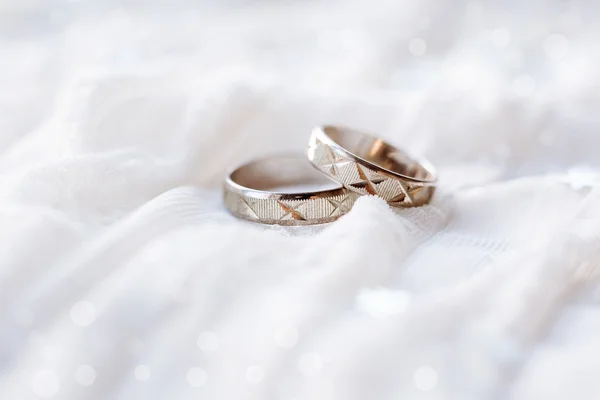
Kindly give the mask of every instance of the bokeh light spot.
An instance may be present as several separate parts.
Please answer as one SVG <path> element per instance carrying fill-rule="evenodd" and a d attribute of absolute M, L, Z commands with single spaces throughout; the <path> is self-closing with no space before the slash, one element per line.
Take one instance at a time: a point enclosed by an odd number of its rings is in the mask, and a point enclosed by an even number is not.
<path fill-rule="evenodd" d="M 217 351 L 219 347 L 220 341 L 218 336 L 215 332 L 209 331 L 205 331 L 200 334 L 197 341 L 197 344 L 201 351 L 205 353 L 212 353 Z"/>
<path fill-rule="evenodd" d="M 292 326 L 282 326 L 274 331 L 274 341 L 276 346 L 283 348 L 293 348 L 296 344 L 298 340 L 299 336 L 298 331 Z"/>
<path fill-rule="evenodd" d="M 35 395 L 42 398 L 50 398 L 54 396 L 59 391 L 60 387 L 60 381 L 57 373 L 51 370 L 38 370 L 34 375 L 31 380 L 31 387 Z"/>
<path fill-rule="evenodd" d="M 96 311 L 94 306 L 90 302 L 86 301 L 80 301 L 75 303 L 71 309 L 70 314 L 71 319 L 74 324 L 80 327 L 86 327 L 90 325 L 95 321 L 96 317 Z"/>
<path fill-rule="evenodd" d="M 85 386 L 89 386 L 93 384 L 96 378 L 96 372 L 94 368 L 88 365 L 81 365 L 76 369 L 75 376 L 76 380 L 80 385 Z"/>
<path fill-rule="evenodd" d="M 139 381 L 145 381 L 149 380 L 151 373 L 149 366 L 145 365 L 139 365 L 135 367 L 134 373 L 135 379 Z"/>
<path fill-rule="evenodd" d="M 426 53 L 427 49 L 426 41 L 420 38 L 413 38 L 409 43 L 409 51 L 412 55 L 417 56 L 422 56 Z"/>
<path fill-rule="evenodd" d="M 420 366 L 415 372 L 413 377 L 414 383 L 417 388 L 422 391 L 429 391 L 433 389 L 437 385 L 438 379 L 438 375 L 436 371 L 430 366 Z"/>
<path fill-rule="evenodd" d="M 187 376 L 187 380 L 190 386 L 195 387 L 200 387 L 205 384 L 207 380 L 207 376 L 206 372 L 203 368 L 197 367 L 193 367 L 188 371 Z"/>
<path fill-rule="evenodd" d="M 320 354 L 313 352 L 303 354 L 300 358 L 298 366 L 300 371 L 304 376 L 309 377 L 318 375 L 321 371 L 323 367 L 323 360 Z"/>
<path fill-rule="evenodd" d="M 510 33 L 507 29 L 503 28 L 497 28 L 499 29 L 494 29 L 491 36 L 492 44 L 497 47 L 502 48 L 507 47 L 510 42 Z"/>
<path fill-rule="evenodd" d="M 557 61 L 563 59 L 568 54 L 569 50 L 569 42 L 565 36 L 558 34 L 551 34 L 546 37 L 543 43 L 543 49 L 548 58 L 552 60 Z"/>
<path fill-rule="evenodd" d="M 259 366 L 254 365 L 249 367 L 248 367 L 246 371 L 245 376 L 246 381 L 250 383 L 251 384 L 258 384 L 262 381 L 264 377 L 264 373 L 263 369 Z"/>

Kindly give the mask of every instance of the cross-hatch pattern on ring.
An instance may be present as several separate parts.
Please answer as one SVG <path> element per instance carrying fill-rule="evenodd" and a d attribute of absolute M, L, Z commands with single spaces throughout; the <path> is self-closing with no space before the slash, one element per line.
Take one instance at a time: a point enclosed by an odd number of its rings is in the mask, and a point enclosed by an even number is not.
<path fill-rule="evenodd" d="M 344 154 L 323 143 L 318 138 L 313 138 L 310 143 L 309 154 L 313 163 L 323 172 L 349 189 L 363 195 L 375 195 L 385 200 L 391 205 L 401 207 L 417 206 L 426 203 L 432 195 L 433 188 L 417 182 L 406 182 L 399 179 L 394 179 L 379 173 L 358 163 Z"/>
<path fill-rule="evenodd" d="M 308 221 L 339 217 L 349 211 L 359 195 L 355 193 L 349 192 L 345 194 L 328 197 L 322 197 L 303 200 L 289 200 L 267 199 L 255 198 L 231 192 L 226 192 L 224 200 L 227 207 L 239 216 L 249 220 L 272 221 L 285 221 L 289 220 L 302 221 Z"/>

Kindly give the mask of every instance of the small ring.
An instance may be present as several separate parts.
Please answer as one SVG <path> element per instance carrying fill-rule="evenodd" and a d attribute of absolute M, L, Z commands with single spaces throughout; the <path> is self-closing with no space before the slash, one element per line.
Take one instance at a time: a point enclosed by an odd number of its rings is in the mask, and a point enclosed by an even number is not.
<path fill-rule="evenodd" d="M 410 207 L 423 205 L 429 202 L 434 192 L 437 179 L 435 170 L 431 164 L 425 160 L 415 160 L 402 151 L 382 140 L 368 134 L 347 128 L 332 126 L 322 126 L 314 129 L 309 140 L 308 157 L 313 166 L 320 170 L 333 180 L 341 184 L 350 191 L 363 195 L 374 195 L 382 198 L 392 206 L 401 207 Z"/>
<path fill-rule="evenodd" d="M 227 209 L 236 217 L 265 224 L 292 225 L 307 225 L 327 223 L 335 220 L 350 210 L 359 195 L 354 193 L 331 181 L 312 167 L 303 155 L 293 155 L 275 156 L 253 161 L 238 167 L 229 174 L 224 184 L 224 202 Z"/>

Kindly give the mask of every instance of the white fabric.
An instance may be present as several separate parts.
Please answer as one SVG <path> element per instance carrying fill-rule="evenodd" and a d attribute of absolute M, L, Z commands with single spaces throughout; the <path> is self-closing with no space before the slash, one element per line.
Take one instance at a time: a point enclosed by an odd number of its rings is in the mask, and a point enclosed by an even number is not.
<path fill-rule="evenodd" d="M 394 0 L 280 1 L 13 1 L 0 3 L 0 311 L 0 398 L 5 399 L 506 399 L 596 399 L 600 397 L 600 315 L 597 265 L 600 255 L 599 136 L 598 3 L 592 0 L 485 2 Z M 426 155 L 439 169 L 441 186 L 431 207 L 394 211 L 375 198 L 361 198 L 347 216 L 326 227 L 289 229 L 240 222 L 223 211 L 219 185 L 227 169 L 248 159 L 276 151 L 303 151 L 312 126 L 328 121 L 378 133 L 417 154 Z"/>

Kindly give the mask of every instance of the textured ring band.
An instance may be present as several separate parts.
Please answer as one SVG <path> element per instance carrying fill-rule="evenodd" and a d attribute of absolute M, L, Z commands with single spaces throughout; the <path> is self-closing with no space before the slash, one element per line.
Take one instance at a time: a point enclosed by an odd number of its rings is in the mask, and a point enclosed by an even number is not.
<path fill-rule="evenodd" d="M 308 158 L 313 165 L 332 179 L 351 191 L 363 195 L 373 195 L 383 198 L 391 205 L 399 207 L 409 207 L 422 205 L 428 203 L 432 196 L 435 189 L 436 177 L 434 168 L 425 160 L 418 161 L 410 157 L 402 151 L 380 139 L 362 132 L 340 127 L 330 126 L 314 128 L 309 141 Z"/>
<path fill-rule="evenodd" d="M 250 162 L 241 166 L 230 173 L 225 182 L 224 191 L 224 202 L 227 209 L 235 216 L 248 220 L 267 224 L 290 225 L 310 225 L 331 222 L 350 210 L 358 195 L 334 183 L 310 166 L 302 154 L 294 156 L 276 156 Z M 319 188 L 316 190 L 308 189 L 307 186 Z"/>

